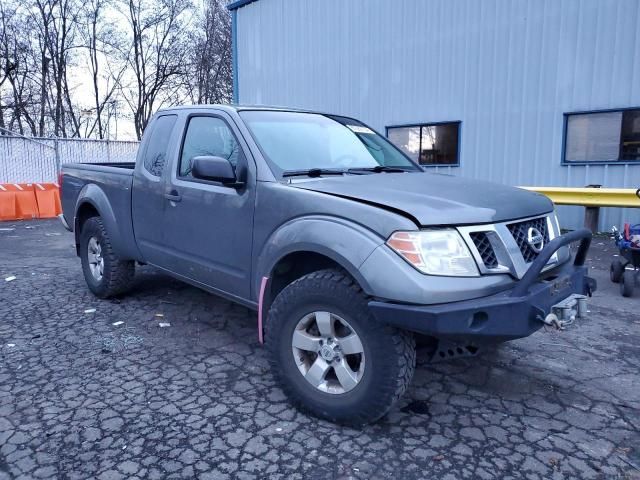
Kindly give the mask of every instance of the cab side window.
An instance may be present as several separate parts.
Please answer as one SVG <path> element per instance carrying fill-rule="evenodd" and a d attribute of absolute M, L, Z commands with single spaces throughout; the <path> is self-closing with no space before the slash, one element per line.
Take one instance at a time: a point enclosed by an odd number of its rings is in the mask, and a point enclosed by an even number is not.
<path fill-rule="evenodd" d="M 235 169 L 237 165 L 241 152 L 240 148 L 231 130 L 222 119 L 215 117 L 201 116 L 203 117 L 192 117 L 189 121 L 182 149 L 179 168 L 179 173 L 181 177 L 191 177 L 192 159 L 198 156 L 215 156 L 227 159 Z"/>
<path fill-rule="evenodd" d="M 145 152 L 143 164 L 145 169 L 153 175 L 158 177 L 162 176 L 167 156 L 167 150 L 169 141 L 178 115 L 165 115 L 159 117 L 154 123 L 152 127 L 153 129 Z"/>

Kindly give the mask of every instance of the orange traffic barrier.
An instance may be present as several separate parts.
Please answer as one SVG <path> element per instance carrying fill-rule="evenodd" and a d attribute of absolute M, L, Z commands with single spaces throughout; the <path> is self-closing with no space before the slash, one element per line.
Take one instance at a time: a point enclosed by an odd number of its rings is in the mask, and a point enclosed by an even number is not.
<path fill-rule="evenodd" d="M 15 220 L 17 215 L 16 208 L 15 193 L 11 191 L 6 187 L 0 183 L 0 221 Z"/>
<path fill-rule="evenodd" d="M 54 218 L 62 212 L 59 190 L 58 184 L 52 183 L 34 183 L 33 188 L 37 204 L 38 214 L 38 218 Z"/>
<path fill-rule="evenodd" d="M 38 218 L 38 209 L 34 190 L 32 184 L 4 184 L 3 187 L 8 191 L 14 194 L 14 219 L 24 220 L 29 219 Z"/>
<path fill-rule="evenodd" d="M 0 184 L 0 221 L 19 220 L 24 220 L 38 218 L 53 218 L 62 213 L 59 188 L 58 184 L 54 183 L 24 183 L 22 184 Z"/>

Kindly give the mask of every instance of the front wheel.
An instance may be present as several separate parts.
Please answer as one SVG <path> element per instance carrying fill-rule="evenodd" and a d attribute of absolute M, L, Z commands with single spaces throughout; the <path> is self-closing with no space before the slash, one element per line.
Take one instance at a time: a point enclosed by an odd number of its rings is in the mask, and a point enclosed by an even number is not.
<path fill-rule="evenodd" d="M 342 424 L 359 425 L 375 421 L 385 415 L 407 388 L 412 378 L 415 366 L 415 342 L 411 334 L 376 322 L 369 313 L 366 296 L 349 276 L 339 270 L 323 270 L 308 274 L 289 285 L 277 296 L 270 310 L 266 326 L 266 343 L 270 353 L 271 366 L 283 389 L 296 406 L 319 417 Z"/>
<path fill-rule="evenodd" d="M 127 260 L 122 260 L 114 253 L 109 236 L 100 217 L 91 217 L 83 224 L 80 236 L 80 254 L 85 280 L 90 290 L 99 298 L 108 298 L 125 292 L 129 288 L 135 274 L 135 262 Z"/>

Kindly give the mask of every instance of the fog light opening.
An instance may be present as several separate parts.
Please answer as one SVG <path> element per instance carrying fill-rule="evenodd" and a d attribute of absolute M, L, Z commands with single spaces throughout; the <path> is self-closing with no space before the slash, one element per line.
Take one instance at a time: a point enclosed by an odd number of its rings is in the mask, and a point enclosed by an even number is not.
<path fill-rule="evenodd" d="M 478 354 L 479 348 L 473 345 L 467 345 L 466 348 L 469 354 L 474 355 Z"/>
<path fill-rule="evenodd" d="M 471 319 L 469 326 L 471 330 L 477 331 L 481 330 L 485 326 L 488 321 L 488 314 L 482 310 L 478 312 L 474 313 Z"/>

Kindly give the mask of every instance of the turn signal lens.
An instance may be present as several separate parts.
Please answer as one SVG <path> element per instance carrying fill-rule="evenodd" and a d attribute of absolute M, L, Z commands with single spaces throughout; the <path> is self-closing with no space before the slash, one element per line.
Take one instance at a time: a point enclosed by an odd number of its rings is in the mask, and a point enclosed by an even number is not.
<path fill-rule="evenodd" d="M 453 229 L 435 229 L 416 232 L 395 232 L 387 241 L 387 245 L 418 270 L 425 274 L 447 276 L 479 276 L 478 268 L 468 248 L 457 231 Z"/>

